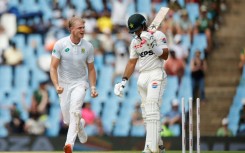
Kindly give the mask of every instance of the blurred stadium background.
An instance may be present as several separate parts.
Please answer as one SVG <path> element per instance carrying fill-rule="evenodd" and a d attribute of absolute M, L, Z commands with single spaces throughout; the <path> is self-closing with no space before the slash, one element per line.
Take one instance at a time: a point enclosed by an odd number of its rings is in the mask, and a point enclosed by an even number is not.
<path fill-rule="evenodd" d="M 171 102 L 175 99 L 188 98 L 197 96 L 193 90 L 190 64 L 197 51 L 201 51 L 201 59 L 207 61 L 207 70 L 205 74 L 205 90 L 206 98 L 202 99 L 201 112 L 201 150 L 245 150 L 245 65 L 244 43 L 245 39 L 244 23 L 245 15 L 245 1 L 239 0 L 110 0 L 0 0 L 0 151 L 49 150 L 62 150 L 67 127 L 63 125 L 59 105 L 59 100 L 49 77 L 49 69 L 50 57 L 55 41 L 67 35 L 66 22 L 73 15 L 82 16 L 86 21 L 86 34 L 85 38 L 93 44 L 95 49 L 95 64 L 98 76 L 97 85 L 99 97 L 95 99 L 91 99 L 88 92 L 85 100 L 91 108 L 96 117 L 95 121 L 85 128 L 90 137 L 89 141 L 84 145 L 77 143 L 74 149 L 91 151 L 98 150 L 139 150 L 143 148 L 145 131 L 143 124 L 134 124 L 132 115 L 137 111 L 136 107 L 140 99 L 137 92 L 137 70 L 133 75 L 126 89 L 126 94 L 124 98 L 118 98 L 113 93 L 114 83 L 120 81 L 125 64 L 128 58 L 128 47 L 132 37 L 128 34 L 126 24 L 129 15 L 138 12 L 146 16 L 149 24 L 154 17 L 154 15 L 163 5 L 171 8 L 162 26 L 158 29 L 166 34 L 169 46 L 184 63 L 184 69 L 180 84 L 176 74 L 169 73 L 167 87 L 163 97 L 163 102 L 161 113 L 163 118 L 171 109 Z M 172 150 L 181 150 L 181 132 L 179 123 L 167 126 L 172 134 L 164 137 L 166 148 Z M 217 136 L 217 130 L 226 122 L 231 132 L 228 136 Z"/>

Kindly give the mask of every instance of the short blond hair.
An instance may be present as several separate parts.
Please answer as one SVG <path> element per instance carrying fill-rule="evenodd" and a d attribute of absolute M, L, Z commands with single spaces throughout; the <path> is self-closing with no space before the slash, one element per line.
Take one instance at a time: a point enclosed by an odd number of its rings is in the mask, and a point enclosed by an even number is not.
<path fill-rule="evenodd" d="M 83 18 L 75 16 L 71 17 L 68 21 L 68 29 L 70 29 L 73 25 L 74 27 L 74 23 L 77 21 L 82 21 L 80 22 L 85 23 L 85 20 Z"/>

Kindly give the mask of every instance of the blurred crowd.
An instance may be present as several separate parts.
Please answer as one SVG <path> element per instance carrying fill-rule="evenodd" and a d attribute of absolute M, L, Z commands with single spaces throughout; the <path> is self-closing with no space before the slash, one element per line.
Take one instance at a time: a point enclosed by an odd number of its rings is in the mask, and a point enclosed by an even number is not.
<path fill-rule="evenodd" d="M 216 46 L 214 38 L 215 31 L 218 30 L 222 22 L 222 14 L 227 11 L 226 0 L 146 0 L 142 1 L 138 0 L 101 0 L 97 2 L 90 0 L 77 1 L 73 0 L 33 0 L 29 1 L 25 0 L 1 0 L 0 3 L 0 67 L 6 65 L 11 66 L 11 71 L 15 76 L 16 68 L 20 65 L 32 65 L 27 58 L 32 54 L 37 60 L 37 67 L 48 76 L 49 74 L 50 54 L 53 48 L 54 42 L 68 34 L 66 26 L 67 20 L 74 15 L 79 16 L 85 19 L 85 29 L 86 33 L 85 38 L 93 44 L 95 51 L 95 63 L 99 78 L 103 69 L 103 65 L 111 65 L 114 69 L 111 84 L 114 84 L 117 78 L 122 76 L 129 54 L 128 50 L 130 41 L 132 37 L 128 32 L 126 22 L 129 15 L 136 12 L 142 13 L 147 19 L 149 24 L 153 19 L 160 7 L 165 6 L 171 7 L 163 23 L 159 29 L 165 33 L 170 50 L 170 54 L 169 58 L 165 63 L 165 67 L 167 74 L 178 78 L 178 86 L 181 85 L 183 76 L 189 71 L 192 83 L 193 97 L 200 97 L 202 102 L 206 102 L 205 89 L 205 75 L 207 68 L 206 60 Z M 0 101 L 0 109 L 9 109 L 11 114 L 11 119 L 5 124 L 10 134 L 16 134 L 27 133 L 35 135 L 42 135 L 49 126 L 47 122 L 52 105 L 50 101 L 50 94 L 47 87 L 52 86 L 49 79 L 39 81 L 37 86 L 33 86 L 30 98 L 26 98 L 26 93 L 21 93 L 22 98 L 7 105 Z M 85 102 L 83 107 L 82 114 L 86 121 L 87 132 L 91 135 L 105 135 L 100 114 L 93 112 L 90 102 Z M 177 136 L 180 132 L 168 131 L 168 127 L 177 124 L 181 124 L 181 116 L 178 101 L 173 99 L 171 103 L 172 108 L 166 114 L 162 114 L 164 119 L 162 123 L 165 130 L 164 136 Z M 136 126 L 144 126 L 138 104 L 132 114 L 131 126 L 131 130 Z M 199 44 L 195 42 L 198 36 L 203 39 L 204 47 L 196 46 L 192 46 Z M 59 134 L 64 134 L 67 128 L 61 121 Z M 23 108 L 27 113 L 28 118 L 23 118 L 22 112 L 17 108 Z M 41 39 L 30 39 L 28 35 L 37 34 Z M 22 35 L 24 40 L 19 43 L 15 37 L 17 35 Z M 141 6 L 149 1 L 150 6 Z M 175 94 L 178 98 L 179 91 L 179 87 Z M 32 50 L 27 50 L 27 45 Z M 244 64 L 244 59 L 240 66 Z"/>

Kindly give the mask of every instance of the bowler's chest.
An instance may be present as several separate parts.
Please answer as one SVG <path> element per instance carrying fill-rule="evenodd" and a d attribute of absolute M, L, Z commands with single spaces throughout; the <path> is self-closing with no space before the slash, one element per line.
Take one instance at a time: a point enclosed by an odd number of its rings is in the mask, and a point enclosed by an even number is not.
<path fill-rule="evenodd" d="M 84 48 L 86 47 L 78 46 L 66 46 L 68 47 L 64 47 L 61 51 L 61 56 L 62 60 L 70 61 L 68 60 L 75 61 L 82 61 L 86 60 L 86 59 L 88 55 L 88 49 Z"/>

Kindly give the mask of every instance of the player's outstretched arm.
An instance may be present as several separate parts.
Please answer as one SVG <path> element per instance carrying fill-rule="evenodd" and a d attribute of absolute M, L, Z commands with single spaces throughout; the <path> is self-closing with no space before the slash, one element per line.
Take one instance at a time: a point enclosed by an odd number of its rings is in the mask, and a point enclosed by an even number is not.
<path fill-rule="evenodd" d="M 97 98 L 98 94 L 96 88 L 96 72 L 94 66 L 94 62 L 86 64 L 88 65 L 88 74 L 90 83 L 91 91 L 91 97 L 95 98 L 96 96 Z"/>
<path fill-rule="evenodd" d="M 135 59 L 129 59 L 129 60 L 126 66 L 123 77 L 129 79 L 134 71 L 135 69 L 136 64 L 138 59 L 137 58 Z"/>
<path fill-rule="evenodd" d="M 136 64 L 138 59 L 137 58 L 135 59 L 131 59 L 129 60 L 125 69 L 123 77 L 121 82 L 116 84 L 114 88 L 114 91 L 115 95 L 119 96 L 120 97 L 124 96 L 123 95 L 123 91 L 126 84 L 128 80 L 131 76 L 135 69 Z"/>
<path fill-rule="evenodd" d="M 63 87 L 60 87 L 58 82 L 58 78 L 57 69 L 60 61 L 61 60 L 53 56 L 51 58 L 50 72 L 50 76 L 52 81 L 57 93 L 60 94 L 63 92 Z"/>

